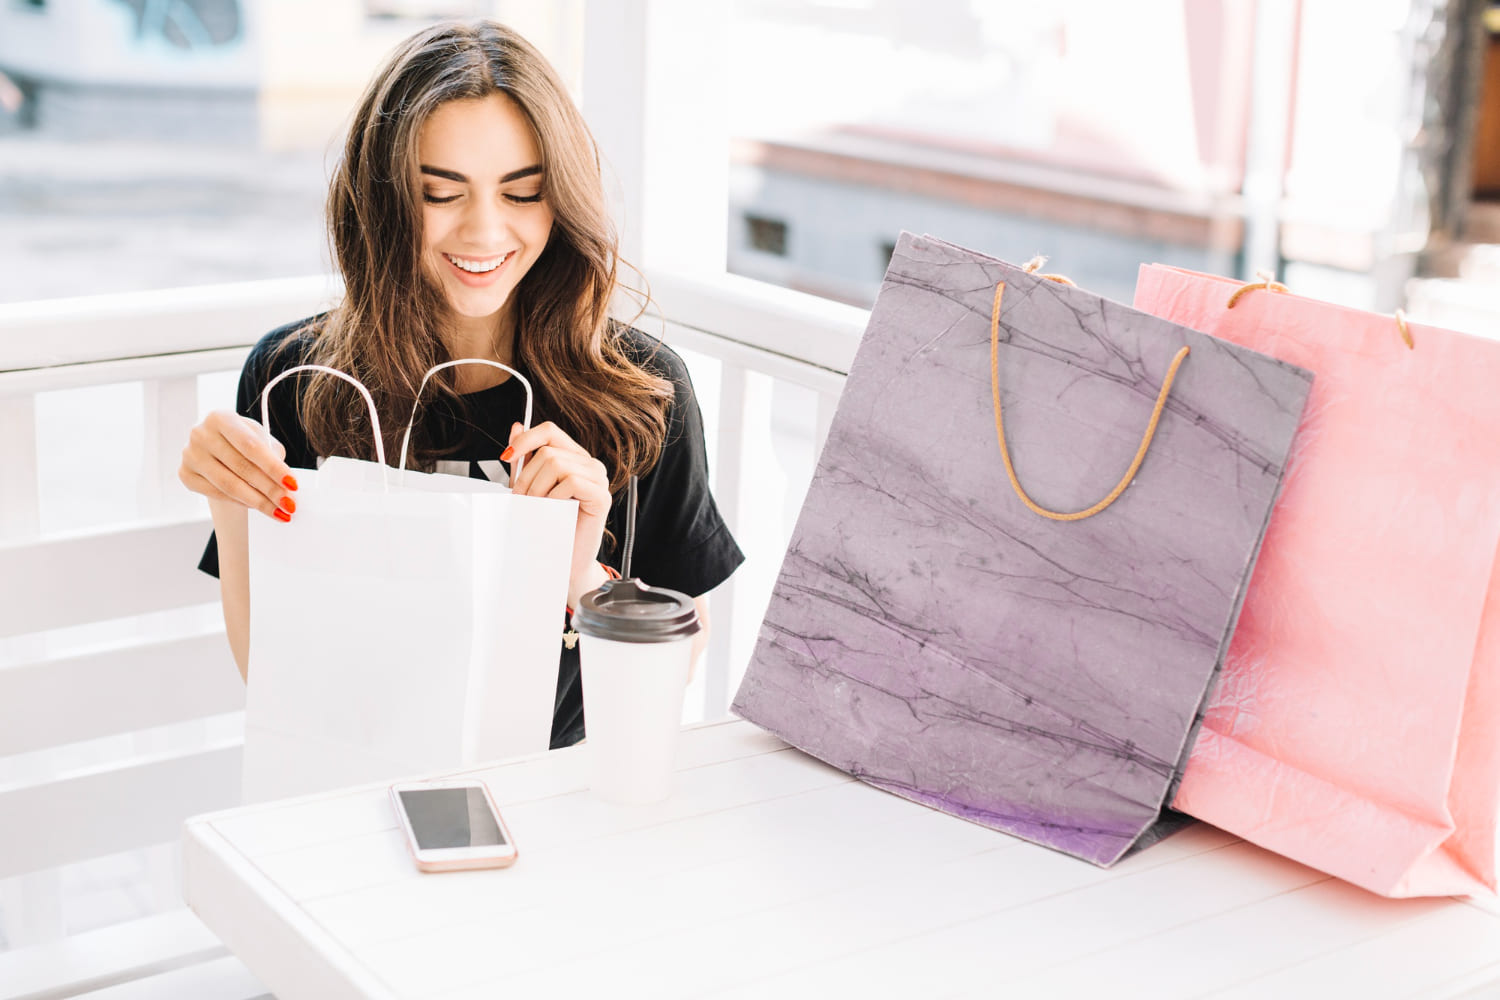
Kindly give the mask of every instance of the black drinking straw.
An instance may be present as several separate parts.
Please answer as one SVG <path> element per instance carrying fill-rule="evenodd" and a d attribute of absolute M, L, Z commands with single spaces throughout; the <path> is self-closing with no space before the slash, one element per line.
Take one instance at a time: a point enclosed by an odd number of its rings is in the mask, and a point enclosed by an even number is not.
<path fill-rule="evenodd" d="M 625 534 L 625 544 L 621 574 L 624 579 L 631 579 L 631 563 L 634 538 L 637 503 L 637 478 L 632 474 L 628 486 L 627 516 Z"/>

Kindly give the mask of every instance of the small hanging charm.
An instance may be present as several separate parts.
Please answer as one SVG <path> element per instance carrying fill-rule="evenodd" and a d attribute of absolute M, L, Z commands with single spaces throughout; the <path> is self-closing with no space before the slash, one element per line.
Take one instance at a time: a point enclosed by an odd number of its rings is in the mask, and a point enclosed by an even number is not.
<path fill-rule="evenodd" d="M 574 649 L 579 639 L 579 634 L 576 630 L 570 629 L 563 633 L 563 641 L 564 647 L 568 650 Z"/>

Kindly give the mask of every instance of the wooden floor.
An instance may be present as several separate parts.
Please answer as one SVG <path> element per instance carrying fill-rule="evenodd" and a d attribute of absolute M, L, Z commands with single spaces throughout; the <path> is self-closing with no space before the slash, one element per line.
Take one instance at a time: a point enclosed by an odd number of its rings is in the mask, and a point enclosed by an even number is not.
<path fill-rule="evenodd" d="M 384 789 L 375 788 L 220 814 L 190 823 L 187 836 L 187 895 L 201 916 L 281 999 L 340 995 L 352 983 L 368 994 L 450 999 L 504 996 L 1040 996 L 1425 997 L 1466 995 L 1500 979 L 1500 917 L 1480 906 L 1451 899 L 1387 901 L 1199 824 L 1105 871 L 873 790 L 742 723 L 732 721 L 686 732 L 677 794 L 660 806 L 628 808 L 605 805 L 583 789 L 583 747 L 484 770 L 522 854 L 509 871 L 418 875 L 405 854 Z"/>

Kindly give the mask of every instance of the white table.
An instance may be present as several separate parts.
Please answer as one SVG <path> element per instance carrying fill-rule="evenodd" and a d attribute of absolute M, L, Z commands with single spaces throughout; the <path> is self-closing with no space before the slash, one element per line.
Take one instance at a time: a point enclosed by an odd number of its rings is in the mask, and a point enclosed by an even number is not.
<path fill-rule="evenodd" d="M 860 784 L 742 721 L 688 729 L 682 737 L 677 792 L 667 803 L 645 807 L 610 807 L 584 790 L 584 746 L 474 770 L 494 791 L 521 853 L 511 869 L 464 873 L 418 874 L 406 853 L 384 786 L 362 787 L 194 818 L 185 829 L 185 893 L 192 908 L 280 999 L 357 997 L 488 998 L 655 996 L 1037 996 L 1424 997 L 1458 995 L 1500 979 L 1500 919 L 1486 907 L 1449 899 L 1387 901 L 1199 824 L 1105 870 L 944 815 Z"/>

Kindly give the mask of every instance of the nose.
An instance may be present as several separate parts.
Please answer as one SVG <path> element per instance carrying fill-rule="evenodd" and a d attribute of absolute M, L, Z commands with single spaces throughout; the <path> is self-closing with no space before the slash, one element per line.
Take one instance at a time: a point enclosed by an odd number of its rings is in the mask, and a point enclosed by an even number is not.
<path fill-rule="evenodd" d="M 512 232 L 511 219 L 511 207 L 505 203 L 503 197 L 469 198 L 460 227 L 460 237 L 475 249 L 485 251 L 498 251 L 509 246 Z"/>

